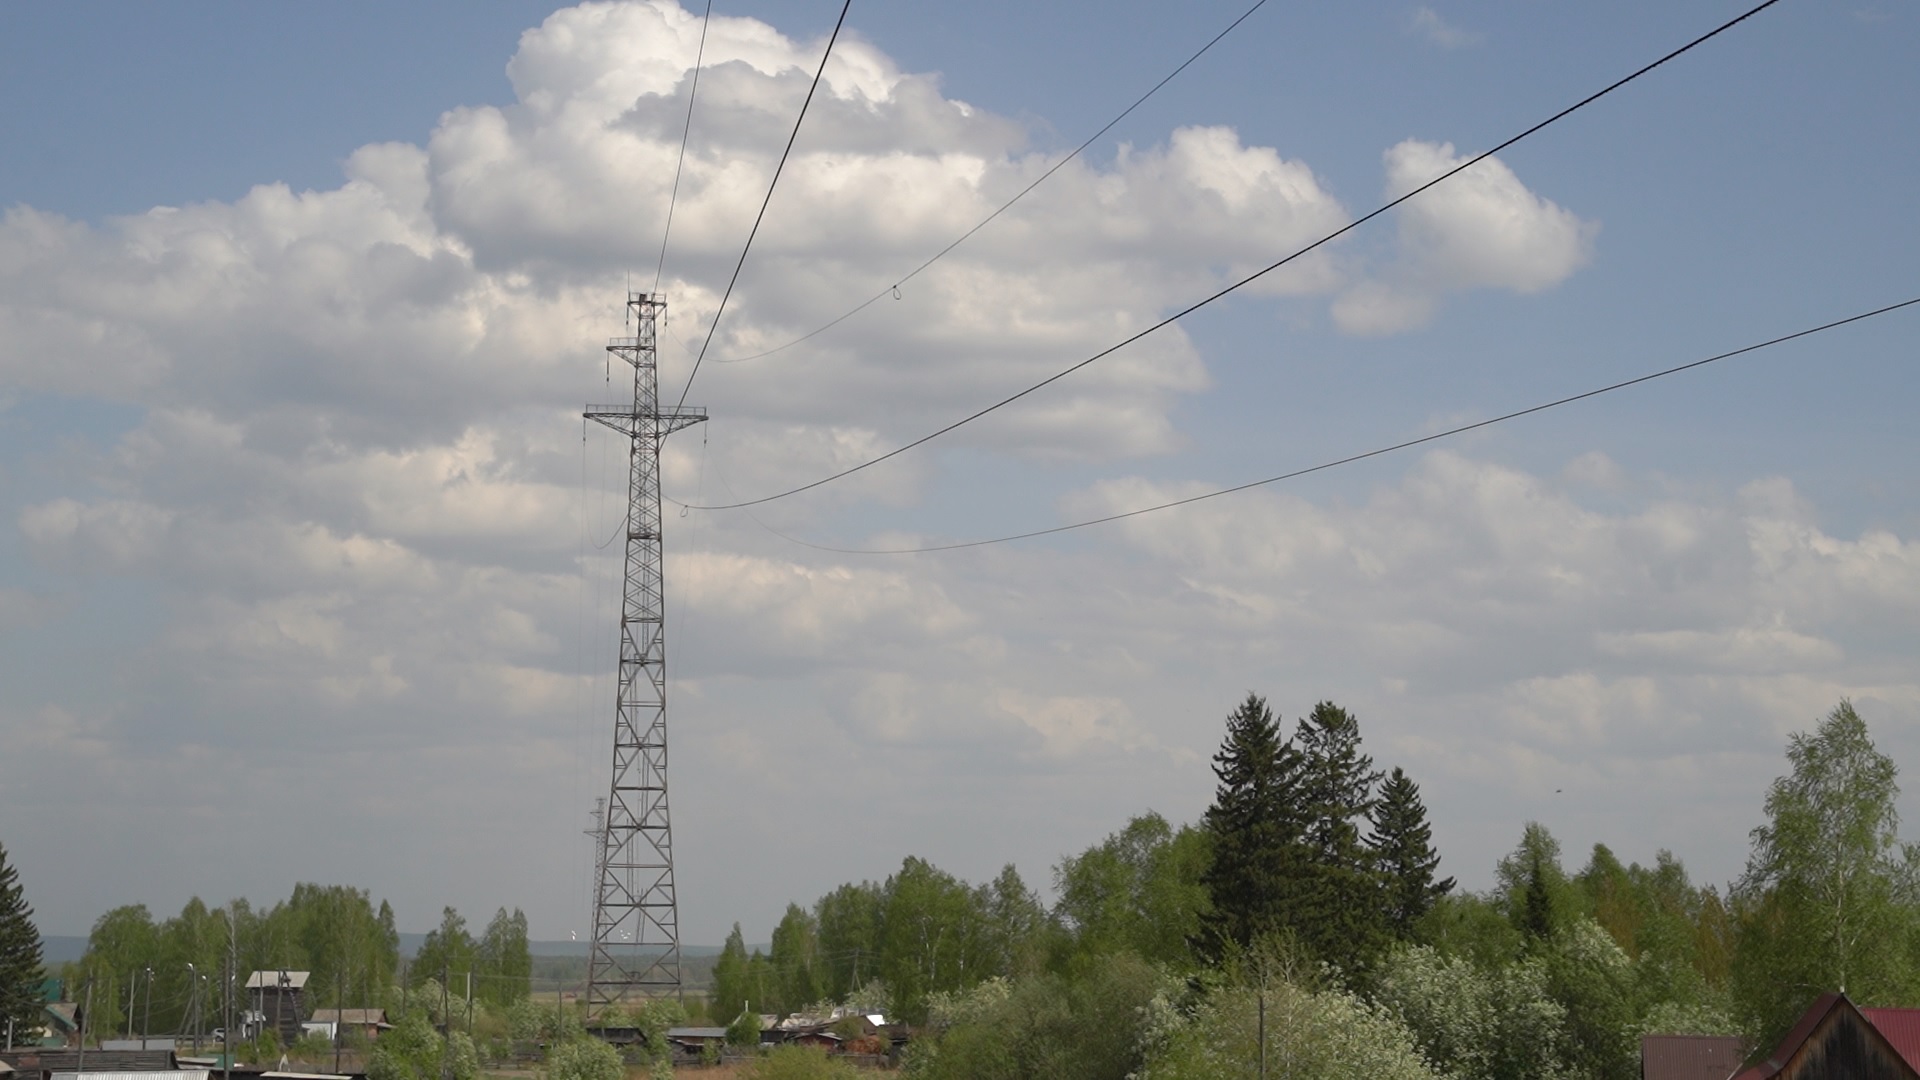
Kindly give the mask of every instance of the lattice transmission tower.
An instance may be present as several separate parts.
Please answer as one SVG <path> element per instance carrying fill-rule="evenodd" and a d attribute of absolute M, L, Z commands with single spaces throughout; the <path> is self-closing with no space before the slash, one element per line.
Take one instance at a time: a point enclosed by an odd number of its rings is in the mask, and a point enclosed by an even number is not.
<path fill-rule="evenodd" d="M 707 419 L 704 408 L 661 407 L 658 394 L 655 335 L 656 319 L 667 305 L 655 294 L 628 292 L 627 305 L 635 336 L 611 339 L 606 351 L 633 367 L 632 403 L 589 405 L 583 415 L 630 438 L 629 487 L 611 785 L 599 831 L 593 930 L 588 973 L 588 1015 L 633 997 L 677 994 L 683 989 L 669 818 L 663 579 L 659 453 L 667 435 Z"/>

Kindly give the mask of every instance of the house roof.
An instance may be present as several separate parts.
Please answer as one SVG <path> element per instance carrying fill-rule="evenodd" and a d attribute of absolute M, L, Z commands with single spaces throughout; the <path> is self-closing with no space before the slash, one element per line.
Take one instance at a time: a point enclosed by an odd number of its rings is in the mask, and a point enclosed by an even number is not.
<path fill-rule="evenodd" d="M 706 1039 L 725 1038 L 727 1031 L 725 1027 L 698 1026 L 670 1027 L 665 1035 L 671 1039 Z"/>
<path fill-rule="evenodd" d="M 1909 1065 L 1920 1071 L 1920 1008 L 1864 1008 L 1859 1011 L 1882 1033 Z"/>
<path fill-rule="evenodd" d="M 1726 1080 L 1737 1071 L 1745 1057 L 1745 1043 L 1736 1036 L 1669 1035 L 1646 1035 L 1641 1040 L 1642 1080 Z"/>
<path fill-rule="evenodd" d="M 321 1023 L 334 1022 L 349 1025 L 388 1025 L 386 1010 L 375 1008 L 319 1008 L 312 1011 L 311 1022 Z"/>
<path fill-rule="evenodd" d="M 256 971 L 249 976 L 246 985 L 247 989 L 285 988 L 298 990 L 304 988 L 310 977 L 310 971 L 280 970 Z"/>
<path fill-rule="evenodd" d="M 1920 1070 L 1896 1047 L 1888 1036 L 1842 993 L 1828 993 L 1820 996 L 1802 1015 L 1790 1032 L 1767 1060 L 1739 1073 L 1731 1080 L 1767 1080 L 1783 1072 L 1803 1052 L 1808 1042 L 1831 1020 L 1842 1021 L 1845 1017 L 1835 1017 L 1836 1013 L 1851 1014 L 1859 1019 L 1858 1027 L 1870 1040 L 1880 1043 L 1885 1056 L 1896 1059 L 1907 1068 L 1909 1076 L 1920 1077 Z"/>
<path fill-rule="evenodd" d="M 54 1048 L 39 1049 L 19 1048 L 10 1060 L 18 1072 L 73 1072 L 83 1065 L 88 1067 L 87 1074 L 133 1072 L 148 1073 L 177 1071 L 177 1058 L 171 1049 L 128 1050 L 114 1051 L 95 1049 L 86 1051 L 82 1062 L 80 1052 L 74 1049 Z"/>

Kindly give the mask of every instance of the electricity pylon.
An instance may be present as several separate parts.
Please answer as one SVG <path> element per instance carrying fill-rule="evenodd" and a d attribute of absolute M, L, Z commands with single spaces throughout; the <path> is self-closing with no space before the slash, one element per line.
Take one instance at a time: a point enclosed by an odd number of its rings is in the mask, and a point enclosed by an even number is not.
<path fill-rule="evenodd" d="M 583 415 L 630 438 L 629 494 L 611 787 L 600 826 L 593 932 L 588 971 L 588 1015 L 634 997 L 681 993 L 682 979 L 668 802 L 662 524 L 659 472 L 660 451 L 666 435 L 706 420 L 705 409 L 659 405 L 654 324 L 665 303 L 655 294 L 628 292 L 627 305 L 635 336 L 611 339 L 606 351 L 632 366 L 634 374 L 631 404 L 589 405 Z"/>

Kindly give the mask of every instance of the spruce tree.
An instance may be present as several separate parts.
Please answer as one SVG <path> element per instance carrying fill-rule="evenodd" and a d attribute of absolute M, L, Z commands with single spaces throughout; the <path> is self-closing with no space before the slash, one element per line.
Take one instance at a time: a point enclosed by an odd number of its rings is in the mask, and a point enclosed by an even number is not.
<path fill-rule="evenodd" d="M 1431 844 L 1431 831 L 1417 785 L 1397 766 L 1382 785 L 1372 816 L 1373 827 L 1368 840 L 1382 889 L 1383 912 L 1388 929 L 1402 940 L 1409 938 L 1415 925 L 1455 885 L 1454 879 L 1435 880 L 1440 857 Z"/>
<path fill-rule="evenodd" d="M 8 861 L 4 846 L 0 844 L 0 1029 L 11 1019 L 15 1032 L 33 1029 L 41 1023 L 40 985 L 44 977 L 40 936 L 32 920 L 33 910 L 26 900 L 15 869 Z"/>
<path fill-rule="evenodd" d="M 1289 740 L 1281 739 L 1278 723 L 1262 698 L 1253 693 L 1227 718 L 1227 733 L 1212 765 L 1218 781 L 1215 800 L 1202 820 L 1212 842 L 1212 862 L 1202 879 L 1212 903 L 1196 946 L 1215 958 L 1235 947 L 1246 947 L 1259 938 L 1290 929 L 1305 856 L 1305 822 L 1299 790 L 1302 757 Z"/>
<path fill-rule="evenodd" d="M 1370 852 L 1362 842 L 1361 824 L 1373 809 L 1375 788 L 1380 776 L 1362 749 L 1357 717 L 1330 702 L 1322 701 L 1299 723 L 1296 739 L 1303 757 L 1300 786 L 1306 812 L 1310 870 L 1304 883 L 1296 933 L 1316 958 L 1350 971 L 1362 970 L 1385 949 L 1387 933 Z"/>

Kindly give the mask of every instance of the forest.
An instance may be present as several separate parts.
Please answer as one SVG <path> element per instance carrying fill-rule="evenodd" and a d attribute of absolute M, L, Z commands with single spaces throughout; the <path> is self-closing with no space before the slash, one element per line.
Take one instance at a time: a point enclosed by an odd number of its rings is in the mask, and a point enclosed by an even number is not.
<path fill-rule="evenodd" d="M 1202 1078 L 1247 1073 L 1263 1058 L 1293 1077 L 1628 1080 L 1639 1075 L 1639 1036 L 1650 1033 L 1743 1035 L 1751 1047 L 1770 1048 L 1818 993 L 1843 988 L 1860 1005 L 1920 1005 L 1920 857 L 1897 837 L 1896 770 L 1848 701 L 1788 743 L 1786 771 L 1770 785 L 1743 875 L 1725 889 L 1692 880 L 1681 860 L 1662 850 L 1650 866 L 1622 862 L 1603 843 L 1572 867 L 1547 827 L 1526 822 L 1486 893 L 1465 892 L 1443 875 L 1417 783 L 1401 768 L 1375 769 L 1352 713 L 1322 701 L 1290 729 L 1251 693 L 1230 716 L 1215 762 L 1216 797 L 1199 822 L 1177 826 L 1149 812 L 1054 867 L 1050 908 L 1010 865 L 991 881 L 972 886 L 915 857 L 884 881 L 842 885 L 807 907 L 790 904 L 764 951 L 749 951 L 737 925 L 715 969 L 714 1017 L 811 1009 L 828 1000 L 884 1009 L 918 1026 L 906 1068 L 920 1077 Z"/>
<path fill-rule="evenodd" d="M 690 1019 L 728 1026 L 740 1044 L 758 1043 L 759 1014 L 824 1014 L 835 1005 L 885 1013 L 913 1028 L 902 1066 L 919 1077 L 1201 1078 L 1250 1072 L 1263 1060 L 1292 1078 L 1632 1079 L 1642 1034 L 1730 1034 L 1769 1049 L 1817 994 L 1842 988 L 1859 1005 L 1920 1005 L 1920 850 L 1898 838 L 1897 770 L 1848 701 L 1787 742 L 1785 769 L 1768 787 L 1742 875 L 1726 887 L 1693 881 L 1681 860 L 1662 850 L 1650 865 L 1624 863 L 1600 843 L 1574 866 L 1546 826 L 1526 822 L 1484 894 L 1462 890 L 1443 872 L 1418 784 L 1402 767 L 1376 768 L 1352 712 L 1322 701 L 1290 726 L 1253 693 L 1229 714 L 1214 765 L 1216 796 L 1198 822 L 1177 825 L 1149 811 L 1052 867 L 1051 904 L 1011 866 L 975 885 L 911 856 L 885 880 L 843 884 L 809 905 L 790 904 L 759 950 L 736 924 L 714 966 L 711 996 L 592 1020 L 634 1024 L 651 1033 Z M 449 1070 L 460 1080 L 529 1041 L 549 1044 L 553 1075 L 619 1071 L 576 1010 L 532 1002 L 526 917 L 502 908 L 476 935 L 452 907 L 411 959 L 402 959 L 391 907 L 354 888 L 304 884 L 267 910 L 193 903 L 158 922 L 141 905 L 116 908 L 96 921 L 85 957 L 63 974 L 92 992 L 94 1031 L 181 1031 L 232 953 L 236 970 L 307 969 L 314 1006 L 382 1004 L 398 1024 L 367 1061 L 378 1080 L 423 1080 Z M 0 860 L 0 892 L 19 892 Z"/>

